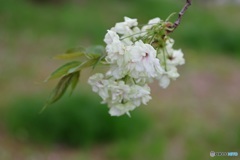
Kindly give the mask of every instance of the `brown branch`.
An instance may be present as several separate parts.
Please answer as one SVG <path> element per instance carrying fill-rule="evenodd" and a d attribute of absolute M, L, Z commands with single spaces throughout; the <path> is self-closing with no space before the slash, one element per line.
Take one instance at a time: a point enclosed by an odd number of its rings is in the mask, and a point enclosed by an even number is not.
<path fill-rule="evenodd" d="M 173 32 L 179 25 L 181 21 L 182 17 L 188 8 L 192 3 L 192 0 L 186 0 L 186 3 L 180 12 L 179 11 L 178 18 L 171 27 L 173 29 L 169 32 Z"/>

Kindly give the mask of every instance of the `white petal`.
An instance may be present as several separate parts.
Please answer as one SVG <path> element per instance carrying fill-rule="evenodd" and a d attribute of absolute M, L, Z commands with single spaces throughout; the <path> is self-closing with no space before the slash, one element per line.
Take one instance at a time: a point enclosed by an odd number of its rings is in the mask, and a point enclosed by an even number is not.
<path fill-rule="evenodd" d="M 162 76 L 159 80 L 159 85 L 163 88 L 167 88 L 170 83 L 170 80 L 168 76 L 166 75 Z"/>
<path fill-rule="evenodd" d="M 120 110 L 120 109 L 113 107 L 111 107 L 109 111 L 109 114 L 112 116 L 120 116 L 124 114 L 125 113 Z"/>

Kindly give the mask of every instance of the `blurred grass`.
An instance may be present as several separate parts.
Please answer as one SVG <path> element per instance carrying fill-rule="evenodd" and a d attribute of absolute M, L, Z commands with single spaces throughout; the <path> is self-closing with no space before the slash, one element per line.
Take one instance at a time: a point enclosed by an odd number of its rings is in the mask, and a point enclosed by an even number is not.
<path fill-rule="evenodd" d="M 3 120 L 0 124 L 0 159 L 9 160 L 18 158 L 26 160 L 35 159 L 39 160 L 54 159 L 88 159 L 141 160 L 150 159 L 155 160 L 164 159 L 195 160 L 209 159 L 210 150 L 219 151 L 239 151 L 240 145 L 239 102 L 240 86 L 239 63 L 240 45 L 239 19 L 240 13 L 239 6 L 235 5 L 215 6 L 208 6 L 193 4 L 185 14 L 179 27 L 171 36 L 176 40 L 176 48 L 182 48 L 185 54 L 187 63 L 180 70 L 182 76 L 166 90 L 156 89 L 156 83 L 152 84 L 153 99 L 148 106 L 137 109 L 144 112 L 145 116 L 151 116 L 151 127 L 144 132 L 143 137 L 137 137 L 133 133 L 135 129 L 127 117 L 125 121 L 118 124 L 116 118 L 107 117 L 107 107 L 99 106 L 96 113 L 85 107 L 82 112 L 75 104 L 80 101 L 78 93 L 91 89 L 86 83 L 87 76 L 93 72 L 88 70 L 83 73 L 81 79 L 80 90 L 74 93 L 78 98 L 74 97 L 48 108 L 44 115 L 39 116 L 35 114 L 38 109 L 30 106 L 44 103 L 42 96 L 31 96 L 36 93 L 43 92 L 49 92 L 55 82 L 51 82 L 45 85 L 35 83 L 42 80 L 62 62 L 54 61 L 49 58 L 56 54 L 63 52 L 67 48 L 79 45 L 103 44 L 103 38 L 107 29 L 111 28 L 115 23 L 123 20 L 123 15 L 138 19 L 141 24 L 146 23 L 148 19 L 159 16 L 164 20 L 171 12 L 178 12 L 185 1 L 165 0 L 161 1 L 153 0 L 105 0 L 101 1 L 93 0 L 82 0 L 68 1 L 67 3 L 35 4 L 26 0 L 9 0 L 0 2 L 0 85 L 1 89 L 0 96 L 1 109 L 13 110 L 8 117 L 12 122 L 8 125 L 21 128 L 35 127 L 34 135 L 41 141 L 48 138 L 56 142 L 57 136 L 51 135 L 44 136 L 50 131 L 61 129 L 60 123 L 67 123 L 65 130 L 73 128 L 66 138 L 70 143 L 81 137 L 77 134 L 69 135 L 80 132 L 71 121 L 85 121 L 84 126 L 99 122 L 99 126 L 95 126 L 84 133 L 86 137 L 90 137 L 86 143 L 95 142 L 94 135 L 103 122 L 111 125 L 106 130 L 116 137 L 126 136 L 130 138 L 118 138 L 107 144 L 96 141 L 92 147 L 76 149 L 62 148 L 54 143 L 52 147 L 44 144 L 42 148 L 38 143 L 17 140 L 8 135 L 2 126 Z M 89 114 L 82 114 L 87 112 L 93 113 L 92 123 L 88 121 Z M 103 113 L 106 119 L 98 119 L 95 117 Z M 12 129 L 15 134 L 20 134 L 17 130 Z M 119 126 L 113 130 L 112 124 Z M 220 159 L 227 159 L 227 157 L 216 157 Z M 70 103 L 74 103 L 75 107 L 71 107 Z M 133 131 L 121 133 L 129 129 Z M 57 130 L 53 134 L 60 134 Z M 25 139 L 32 139 L 28 135 Z M 135 124 L 141 127 L 142 123 Z M 98 99 L 94 103 L 99 104 Z M 68 107 L 62 107 L 67 103 Z M 67 118 L 64 122 L 65 113 Z"/>
<path fill-rule="evenodd" d="M 102 40 L 107 29 L 111 27 L 117 21 L 122 21 L 124 16 L 129 16 L 135 18 L 139 18 L 141 24 L 146 23 L 148 19 L 158 16 L 165 19 L 173 12 L 179 12 L 184 2 L 177 2 L 172 0 L 168 1 L 143 0 L 137 1 L 125 1 L 109 0 L 101 1 L 101 4 L 94 0 L 88 1 L 82 1 L 69 3 L 62 5 L 35 5 L 25 0 L 16 1 L 10 0 L 8 1 L 1 2 L 0 9 L 1 16 L 0 21 L 3 29 L 13 36 L 25 31 L 32 32 L 37 38 L 51 34 L 56 35 L 61 34 L 72 43 L 76 43 L 80 41 L 89 41 L 93 43 L 103 43 Z M 177 46 L 187 46 L 188 48 L 197 49 L 203 51 L 210 50 L 216 53 L 225 53 L 233 55 L 239 55 L 240 51 L 240 45 L 237 44 L 240 40 L 239 23 L 236 23 L 239 15 L 240 15 L 238 6 L 219 6 L 215 8 L 193 4 L 187 12 L 183 19 L 183 22 L 178 29 L 173 35 L 177 42 Z"/>
<path fill-rule="evenodd" d="M 117 117 L 109 117 L 107 106 L 100 104 L 100 99 L 95 97 L 92 95 L 85 92 L 75 97 L 69 98 L 47 108 L 44 112 L 40 114 L 41 108 L 43 107 L 41 98 L 38 96 L 33 97 L 33 96 L 22 97 L 15 101 L 6 108 L 5 113 L 4 123 L 6 124 L 6 128 L 16 137 L 21 140 L 27 141 L 31 140 L 32 142 L 52 144 L 57 143 L 72 146 L 82 146 L 82 147 L 94 144 L 108 142 L 117 141 L 123 139 L 131 139 L 136 138 L 144 132 L 148 127 L 150 123 L 150 118 L 140 113 L 133 113 L 131 119 L 127 116 Z"/>

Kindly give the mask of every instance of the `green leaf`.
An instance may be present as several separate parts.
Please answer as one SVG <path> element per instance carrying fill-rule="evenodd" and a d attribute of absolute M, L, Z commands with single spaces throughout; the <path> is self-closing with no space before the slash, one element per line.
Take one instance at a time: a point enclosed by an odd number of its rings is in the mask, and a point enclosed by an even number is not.
<path fill-rule="evenodd" d="M 96 66 L 104 59 L 106 55 L 105 54 L 103 55 L 97 59 L 95 63 L 93 64 L 93 68 L 94 70 Z"/>
<path fill-rule="evenodd" d="M 73 73 L 73 75 L 71 79 L 71 90 L 70 95 L 71 95 L 76 87 L 77 83 L 78 84 L 80 76 L 80 71 L 78 72 Z"/>
<path fill-rule="evenodd" d="M 97 64 L 98 64 L 104 59 L 106 55 L 105 48 L 103 46 L 97 45 L 98 46 L 93 46 L 86 49 L 86 53 L 87 51 L 86 55 L 88 58 L 93 59 L 95 60 L 92 65 L 94 70 L 94 68 L 95 68 Z"/>
<path fill-rule="evenodd" d="M 91 59 L 95 59 L 100 57 L 105 54 L 105 48 L 104 47 L 100 45 L 95 45 L 97 46 L 93 46 L 86 49 L 86 56 Z"/>
<path fill-rule="evenodd" d="M 82 63 L 78 61 L 71 61 L 73 62 L 69 62 L 60 67 L 51 74 L 45 81 L 45 82 L 51 79 L 53 79 L 61 77 L 66 75 L 67 73 L 68 75 L 69 70 L 78 66 Z"/>
<path fill-rule="evenodd" d="M 64 76 L 59 82 L 53 92 L 52 96 L 50 96 L 50 100 L 49 103 L 51 104 L 55 102 L 61 98 L 67 89 L 70 84 L 72 76 L 72 74 L 70 75 Z"/>
<path fill-rule="evenodd" d="M 74 47 L 76 48 L 71 48 L 66 51 L 65 54 L 69 54 L 78 52 L 85 53 L 85 48 L 81 47 Z"/>
<path fill-rule="evenodd" d="M 54 89 L 50 96 L 50 97 L 47 102 L 44 106 L 42 110 L 41 109 L 40 113 L 49 105 L 57 101 L 63 96 L 66 91 L 68 87 L 71 83 L 71 81 L 73 74 L 69 74 L 69 75 L 62 77 L 55 88 Z"/>
<path fill-rule="evenodd" d="M 79 58 L 84 58 L 85 57 L 85 53 L 81 52 L 75 52 L 73 53 L 61 54 L 54 57 L 54 59 L 58 59 L 65 60 Z"/>
<path fill-rule="evenodd" d="M 64 59 L 62 60 L 69 59 L 81 58 L 85 58 L 85 56 L 86 50 L 82 47 L 75 47 L 77 48 L 73 48 L 69 49 L 63 54 L 58 55 L 53 58 L 58 59 Z"/>
<path fill-rule="evenodd" d="M 72 73 L 82 70 L 84 68 L 86 68 L 94 65 L 97 61 L 97 59 L 91 59 L 89 60 L 88 60 L 82 63 L 76 67 L 69 70 L 68 73 Z"/>

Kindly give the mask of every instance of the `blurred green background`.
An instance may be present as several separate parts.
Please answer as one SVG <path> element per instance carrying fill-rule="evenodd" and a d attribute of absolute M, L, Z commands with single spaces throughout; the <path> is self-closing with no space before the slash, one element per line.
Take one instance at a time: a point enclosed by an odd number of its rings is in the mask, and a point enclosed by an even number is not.
<path fill-rule="evenodd" d="M 210 151 L 221 152 L 236 151 L 240 153 L 240 56 L 240 5 L 233 3 L 218 5 L 209 1 L 193 1 L 193 4 L 185 14 L 179 27 L 171 36 L 175 39 L 175 48 L 181 48 L 185 54 L 186 64 L 180 68 L 181 77 L 175 81 L 165 90 L 157 87 L 157 83 L 151 84 L 153 100 L 146 106 L 141 107 L 132 112 L 132 119 L 125 116 L 118 118 L 109 116 L 105 105 L 100 105 L 100 98 L 91 92 L 91 88 L 86 82 L 89 75 L 93 73 L 91 69 L 83 71 L 80 84 L 72 97 L 66 95 L 62 100 L 46 109 L 42 114 L 38 114 L 49 94 L 57 81 L 46 83 L 42 82 L 51 72 L 63 62 L 51 59 L 54 55 L 62 53 L 69 48 L 79 46 L 88 46 L 92 44 L 103 44 L 103 38 L 107 29 L 111 28 L 116 22 L 123 21 L 124 16 L 138 19 L 141 24 L 146 23 L 150 18 L 160 17 L 164 20 L 170 13 L 180 11 L 185 1 L 169 0 L 101 0 L 9 0 L 0 2 L 0 117 L 0 160 L 101 160 L 161 160 L 176 160 L 235 159 L 227 157 L 219 157 L 209 158 Z"/>

